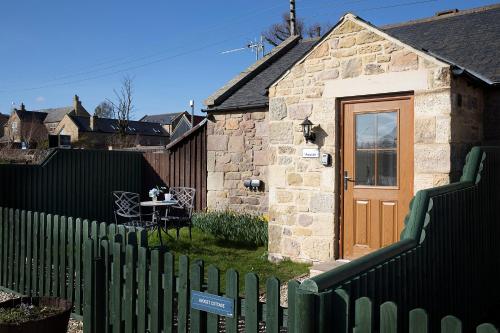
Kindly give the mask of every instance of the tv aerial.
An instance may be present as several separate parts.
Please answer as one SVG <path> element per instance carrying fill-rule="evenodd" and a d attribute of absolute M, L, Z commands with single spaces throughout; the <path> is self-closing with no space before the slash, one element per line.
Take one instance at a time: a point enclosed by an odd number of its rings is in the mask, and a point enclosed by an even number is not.
<path fill-rule="evenodd" d="M 258 60 L 265 55 L 265 49 L 264 38 L 262 35 L 259 42 L 258 40 L 250 41 L 246 46 L 239 48 L 229 50 L 221 52 L 221 54 L 227 54 L 241 51 L 246 50 L 251 50 L 254 54 L 255 52 L 256 60 Z"/>

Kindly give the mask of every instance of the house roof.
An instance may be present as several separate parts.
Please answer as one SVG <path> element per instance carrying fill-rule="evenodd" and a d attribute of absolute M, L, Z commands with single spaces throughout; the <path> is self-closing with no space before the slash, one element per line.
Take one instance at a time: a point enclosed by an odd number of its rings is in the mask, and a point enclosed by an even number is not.
<path fill-rule="evenodd" d="M 61 121 L 64 116 L 69 113 L 73 111 L 75 109 L 72 107 L 61 107 L 59 108 L 51 108 L 47 109 L 37 110 L 37 112 L 42 112 L 47 113 L 47 117 L 45 118 L 44 122 L 57 122 Z"/>
<path fill-rule="evenodd" d="M 381 27 L 383 31 L 404 43 L 424 51 L 441 60 L 458 66 L 492 83 L 500 83 L 500 4 L 460 11 L 455 11 L 434 17 Z"/>
<path fill-rule="evenodd" d="M 9 116 L 4 114 L 0 113 L 0 127 L 2 127 L 8 122 Z"/>
<path fill-rule="evenodd" d="M 16 108 L 15 112 L 22 121 L 30 121 L 37 120 L 41 122 L 43 122 L 47 116 L 46 112 L 33 111 L 21 110 L 17 110 Z"/>
<path fill-rule="evenodd" d="M 94 129 L 91 128 L 90 123 L 91 118 L 83 116 L 70 115 L 70 117 L 79 129 L 79 131 L 86 132 L 115 133 L 117 133 L 118 127 L 118 119 L 102 118 L 94 117 Z M 161 136 L 168 136 L 168 133 L 162 128 L 161 124 L 157 123 L 140 121 L 129 121 L 126 133 L 130 135 L 138 135 Z"/>
<path fill-rule="evenodd" d="M 268 101 L 267 90 L 272 83 L 313 47 L 317 39 L 302 40 L 297 36 L 292 36 L 276 47 L 271 52 L 248 68 L 230 81 L 208 98 L 205 103 L 209 109 L 204 111 L 229 110 L 244 108 L 261 107 L 268 105 Z"/>
<path fill-rule="evenodd" d="M 184 112 L 178 112 L 174 113 L 170 113 L 151 115 L 147 115 L 141 118 L 139 121 L 144 122 L 149 122 L 158 123 L 162 125 L 170 125 L 174 119 L 183 113 Z"/>

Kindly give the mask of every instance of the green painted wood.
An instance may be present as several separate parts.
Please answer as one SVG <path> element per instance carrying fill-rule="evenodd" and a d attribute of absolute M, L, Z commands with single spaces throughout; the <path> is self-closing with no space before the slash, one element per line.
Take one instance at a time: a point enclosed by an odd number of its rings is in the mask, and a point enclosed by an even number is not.
<path fill-rule="evenodd" d="M 75 297 L 75 291 L 74 293 L 75 285 L 75 249 L 76 245 L 75 240 L 75 220 L 70 216 L 67 220 L 68 225 L 67 227 L 68 233 L 67 238 L 68 242 L 67 249 L 67 258 L 68 272 L 66 293 L 67 299 L 73 302 Z"/>
<path fill-rule="evenodd" d="M 44 252 L 45 250 L 45 277 L 44 296 L 52 296 L 51 290 L 52 276 L 52 261 L 53 239 L 53 216 L 49 213 L 46 218 L 46 242 Z"/>
<path fill-rule="evenodd" d="M 7 285 L 9 289 L 14 289 L 14 246 L 15 240 L 14 236 L 15 234 L 14 230 L 15 228 L 14 211 L 13 209 L 9 209 L 9 220 L 10 224 L 9 233 L 9 238 L 8 245 L 9 243 L 8 251 L 9 255 L 8 256 L 8 263 L 7 267 L 8 277 Z"/>
<path fill-rule="evenodd" d="M 148 250 L 143 247 L 138 247 L 137 277 L 138 275 L 137 284 L 138 293 L 137 312 L 137 323 L 138 325 L 137 332 L 141 333 L 145 333 L 148 327 L 147 316 L 147 305 L 148 279 Z"/>
<path fill-rule="evenodd" d="M 258 332 L 258 320 L 259 316 L 258 309 L 259 285 L 259 281 L 257 275 L 253 273 L 247 273 L 245 276 L 245 329 L 246 332 Z"/>
<path fill-rule="evenodd" d="M 125 333 L 132 333 L 136 331 L 137 327 L 136 305 L 137 297 L 136 267 L 137 261 L 137 248 L 132 245 L 126 245 L 125 268 L 126 266 L 125 275 L 125 288 L 124 295 L 127 295 L 124 299 L 124 309 Z"/>
<path fill-rule="evenodd" d="M 24 271 L 25 279 L 25 283 L 24 294 L 30 296 L 31 296 L 33 292 L 32 287 L 32 276 L 31 274 L 33 270 L 33 257 L 32 259 L 33 239 L 32 231 L 33 225 L 33 213 L 29 210 L 26 217 L 27 221 L 26 226 L 26 238 L 25 242 L 26 246 L 26 256 L 25 273 Z M 1 235 L 0 238 L 1 240 Z"/>
<path fill-rule="evenodd" d="M 91 231 L 90 238 L 91 238 L 97 241 L 96 242 L 94 242 L 95 249 L 94 247 L 94 251 L 98 256 L 99 242 L 99 223 L 95 220 L 91 222 Z"/>
<path fill-rule="evenodd" d="M 53 269 L 51 278 L 52 284 L 51 288 L 53 297 L 54 296 L 60 297 L 59 286 L 59 282 L 60 272 L 59 274 L 60 267 L 59 263 L 60 255 L 60 231 L 61 223 L 60 218 L 57 214 L 53 217 L 53 221 L 52 248 L 52 259 Z"/>
<path fill-rule="evenodd" d="M 0 285 L 5 286 L 3 279 L 3 272 L 5 271 L 6 267 L 3 263 L 4 253 L 4 245 L 3 247 L 4 236 L 3 231 L 4 233 L 4 208 L 0 206 L 0 242 L 2 242 L 0 245 Z"/>
<path fill-rule="evenodd" d="M 150 277 L 151 285 L 149 299 L 150 321 L 151 321 L 150 330 L 151 333 L 161 333 L 162 329 L 163 315 L 163 293 L 162 288 L 163 260 L 163 253 L 158 250 L 152 250 L 151 255 Z"/>
<path fill-rule="evenodd" d="M 333 306 L 332 319 L 332 327 L 335 332 L 349 332 L 349 328 L 348 326 L 350 314 L 350 297 L 346 290 L 340 288 L 336 289 L 332 295 Z"/>
<path fill-rule="evenodd" d="M 112 252 L 110 242 L 105 238 L 100 241 L 100 257 L 102 260 L 102 280 L 103 289 L 100 293 L 103 299 L 104 307 L 104 317 L 103 321 L 105 322 L 103 329 L 105 333 L 111 332 L 111 308 L 110 310 L 112 296 L 110 294 L 110 282 L 112 278 L 111 261 L 111 250 Z"/>
<path fill-rule="evenodd" d="M 220 274 L 218 268 L 211 264 L 208 268 L 208 285 L 207 292 L 216 295 L 220 295 Z M 218 328 L 219 316 L 211 313 L 207 313 L 207 333 L 214 333 L 218 332 Z"/>
<path fill-rule="evenodd" d="M 77 218 L 75 222 L 75 269 L 75 288 L 74 305 L 76 314 L 82 314 L 82 263 L 83 259 L 82 246 L 82 241 L 83 223 L 81 219 Z"/>
<path fill-rule="evenodd" d="M 194 262 L 191 266 L 190 279 L 190 289 L 197 291 L 202 291 L 202 287 L 204 280 L 204 265 L 203 261 L 199 260 Z M 206 316 L 204 312 L 194 309 L 190 306 L 190 332 L 197 333 L 206 332 Z"/>
<path fill-rule="evenodd" d="M 27 248 L 26 239 L 26 232 L 27 220 L 26 211 L 22 210 L 20 213 L 19 233 L 20 239 L 19 241 L 20 245 L 18 264 L 19 274 L 19 280 L 18 291 L 22 294 L 26 294 L 26 286 L 25 273 L 27 264 L 26 257 L 26 246 Z"/>
<path fill-rule="evenodd" d="M 189 260 L 187 256 L 181 255 L 179 258 L 179 264 L 178 270 L 179 274 L 178 295 L 178 332 L 187 333 L 188 331 L 188 326 L 189 300 Z"/>
<path fill-rule="evenodd" d="M 31 277 L 32 284 L 31 282 L 33 293 L 32 291 L 32 296 L 40 296 L 39 281 L 39 249 L 40 227 L 40 216 L 38 212 L 35 212 L 33 218 L 33 228 L 32 232 L 33 238 L 33 243 L 32 247 L 33 251 L 33 267 L 31 272 L 32 278 Z"/>
<path fill-rule="evenodd" d="M 95 272 L 94 259 L 94 243 L 91 239 L 87 239 L 84 244 L 83 266 L 85 267 L 84 273 L 85 285 L 83 296 L 83 322 L 85 323 L 84 328 L 84 333 L 94 333 L 94 322 L 93 309 L 95 290 L 95 285 L 93 282 Z"/>
<path fill-rule="evenodd" d="M 389 333 L 398 333 L 398 326 L 397 307 L 395 303 L 391 302 L 384 302 L 380 307 L 380 332 Z"/>
<path fill-rule="evenodd" d="M 124 328 L 122 315 L 123 291 L 123 268 L 124 264 L 122 248 L 124 246 L 120 243 L 114 242 L 112 246 L 113 246 L 113 273 L 111 289 L 112 291 L 112 308 L 111 312 L 113 333 L 122 333 Z"/>
<path fill-rule="evenodd" d="M 312 333 L 318 331 L 317 326 L 317 319 L 316 306 L 317 298 L 315 294 L 309 291 L 298 288 L 295 299 L 295 332 Z"/>
<path fill-rule="evenodd" d="M 372 327 L 373 323 L 372 318 L 372 304 L 371 300 L 367 297 L 361 297 L 355 301 L 355 326 L 353 332 L 358 333 L 372 333 Z"/>
<path fill-rule="evenodd" d="M 453 316 L 450 315 L 445 317 L 441 320 L 441 333 L 462 333 L 462 322 L 457 318 Z"/>
<path fill-rule="evenodd" d="M 280 319 L 280 282 L 276 277 L 272 277 L 267 279 L 266 286 L 266 316 L 265 320 L 266 324 L 266 332 L 271 333 L 279 333 Z"/>
<path fill-rule="evenodd" d="M 46 217 L 45 213 L 41 213 L 40 216 L 39 233 L 40 231 L 40 244 L 38 254 L 39 252 L 40 261 L 38 275 L 38 282 L 39 296 L 45 296 L 45 278 L 46 256 Z"/>
<path fill-rule="evenodd" d="M 238 333 L 238 316 L 241 312 L 239 308 L 240 304 L 239 299 L 239 275 L 237 271 L 233 269 L 229 269 L 226 273 L 226 297 L 230 298 L 234 300 L 234 318 L 226 318 L 226 333 Z"/>
<path fill-rule="evenodd" d="M 295 323 L 295 315 L 296 293 L 298 288 L 300 284 L 298 281 L 294 280 L 290 280 L 288 283 L 288 288 L 287 292 L 288 298 L 288 332 L 291 333 L 297 333 Z"/>
<path fill-rule="evenodd" d="M 68 249 L 67 244 L 67 218 L 63 216 L 60 219 L 60 230 L 58 254 L 59 256 L 59 296 L 65 299 L 68 299 L 67 294 L 67 277 L 68 279 L 67 260 Z"/>
<path fill-rule="evenodd" d="M 489 323 L 485 323 L 480 325 L 476 328 L 476 333 L 498 333 L 498 331 L 495 327 L 495 326 Z"/>
<path fill-rule="evenodd" d="M 7 276 L 8 272 L 8 251 L 9 229 L 9 224 L 8 209 L 2 208 L 1 214 L 2 222 L 1 228 L 2 232 L 1 239 L 2 243 L 0 246 L 2 250 L 2 254 L 0 258 L 1 262 L 0 261 L 1 267 L 1 273 L 0 278 L 2 286 L 7 286 L 7 282 L 8 280 Z"/>
<path fill-rule="evenodd" d="M 164 324 L 163 328 L 164 332 L 170 333 L 174 332 L 174 320 L 173 315 L 174 311 L 174 299 L 176 287 L 175 282 L 174 256 L 170 253 L 166 253 L 164 257 L 164 282 L 163 280 L 164 290 L 163 304 L 164 314 Z"/>
<path fill-rule="evenodd" d="M 409 312 L 409 333 L 427 333 L 429 330 L 428 316 L 425 310 L 420 308 L 416 308 L 418 309 L 414 309 Z"/>
<path fill-rule="evenodd" d="M 20 292 L 19 282 L 20 272 L 20 267 L 21 263 L 20 256 L 21 241 L 20 232 L 21 227 L 20 214 L 20 210 L 16 208 L 14 215 L 14 252 L 13 269 L 14 273 L 12 282 L 13 286 L 13 290 Z"/>
<path fill-rule="evenodd" d="M 106 279 L 104 258 L 100 257 L 96 257 L 93 262 L 94 266 L 94 274 L 92 282 L 94 291 L 93 300 L 93 332 L 98 333 L 103 333 L 107 332 L 107 317 L 106 308 L 107 304 L 106 299 Z M 92 242 L 96 243 L 99 241 L 95 240 Z"/>

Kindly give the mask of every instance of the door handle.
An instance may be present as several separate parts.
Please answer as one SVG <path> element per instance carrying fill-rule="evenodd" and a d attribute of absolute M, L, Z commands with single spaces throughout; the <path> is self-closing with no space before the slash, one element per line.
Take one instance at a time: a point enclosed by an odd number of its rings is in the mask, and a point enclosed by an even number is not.
<path fill-rule="evenodd" d="M 354 178 L 353 180 L 352 178 L 348 176 L 348 171 L 344 171 L 344 178 L 343 176 L 344 184 L 344 191 L 347 191 L 348 189 L 348 182 L 351 181 L 349 182 L 354 182 Z"/>

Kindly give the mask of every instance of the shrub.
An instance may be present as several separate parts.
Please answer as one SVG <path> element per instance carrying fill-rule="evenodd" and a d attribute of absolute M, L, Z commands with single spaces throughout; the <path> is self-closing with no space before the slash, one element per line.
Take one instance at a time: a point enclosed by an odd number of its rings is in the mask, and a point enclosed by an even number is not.
<path fill-rule="evenodd" d="M 267 222 L 264 217 L 254 214 L 229 211 L 211 211 L 213 212 L 198 213 L 193 216 L 193 225 L 203 231 L 211 234 L 217 238 L 238 243 L 257 246 L 266 245 L 268 240 L 268 227 Z"/>

